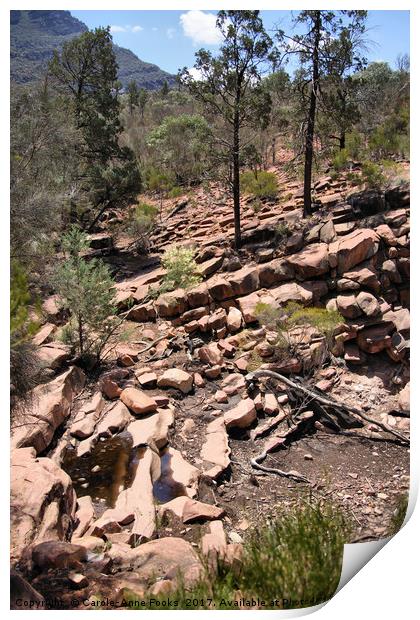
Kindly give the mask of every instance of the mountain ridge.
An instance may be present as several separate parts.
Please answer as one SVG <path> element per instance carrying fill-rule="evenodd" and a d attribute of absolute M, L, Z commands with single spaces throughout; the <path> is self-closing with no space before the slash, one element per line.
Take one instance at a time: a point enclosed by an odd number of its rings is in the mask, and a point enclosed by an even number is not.
<path fill-rule="evenodd" d="M 28 84 L 41 78 L 45 71 L 48 61 L 52 56 L 54 50 L 62 47 L 65 42 L 89 30 L 86 24 L 71 15 L 70 11 L 15 10 L 10 12 L 11 37 L 10 44 L 10 59 L 11 81 L 20 84 Z M 136 56 L 131 50 L 113 44 L 114 50 L 119 68 L 118 77 L 125 89 L 131 80 L 135 80 L 138 86 L 151 90 L 155 90 L 161 87 L 165 81 L 170 85 L 175 84 L 175 76 L 161 69 L 157 65 L 143 61 Z"/>

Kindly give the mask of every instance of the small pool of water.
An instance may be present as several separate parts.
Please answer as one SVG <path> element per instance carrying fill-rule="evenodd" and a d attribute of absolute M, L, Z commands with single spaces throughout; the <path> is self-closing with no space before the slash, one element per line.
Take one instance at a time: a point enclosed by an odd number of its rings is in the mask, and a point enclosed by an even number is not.
<path fill-rule="evenodd" d="M 138 464 L 145 452 L 145 448 L 132 448 L 132 436 L 127 433 L 123 433 L 98 441 L 90 453 L 82 457 L 77 457 L 77 450 L 71 447 L 66 450 L 61 467 L 71 477 L 77 497 L 90 495 L 95 505 L 96 512 L 102 513 L 106 508 L 113 508 L 121 491 L 130 487 L 134 479 Z M 153 492 L 157 503 L 165 503 L 179 496 L 186 495 L 186 490 L 183 485 L 173 480 L 170 455 L 166 449 L 161 452 L 161 477 L 153 484 Z M 98 466 L 99 471 L 91 471 Z"/>

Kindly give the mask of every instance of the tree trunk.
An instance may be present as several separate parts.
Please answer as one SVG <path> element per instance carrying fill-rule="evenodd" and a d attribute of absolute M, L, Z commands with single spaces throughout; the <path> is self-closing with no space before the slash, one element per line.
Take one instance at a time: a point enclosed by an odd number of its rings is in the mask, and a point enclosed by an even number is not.
<path fill-rule="evenodd" d="M 344 150 L 345 148 L 345 131 L 341 132 L 339 140 L 339 146 L 340 150 Z"/>
<path fill-rule="evenodd" d="M 319 80 L 319 50 L 321 31 L 321 11 L 316 11 L 314 22 L 314 43 L 312 65 L 312 86 L 308 113 L 305 150 L 304 177 L 304 216 L 311 216 L 311 206 L 312 198 L 311 194 L 312 178 L 313 149 L 316 109 Z"/>
<path fill-rule="evenodd" d="M 235 111 L 233 131 L 233 155 L 232 159 L 233 169 L 233 191 L 234 213 L 235 243 L 235 248 L 239 249 L 241 245 L 241 234 L 240 211 L 240 175 L 239 152 L 239 130 L 240 126 L 238 105 Z"/>
<path fill-rule="evenodd" d="M 83 324 L 81 315 L 79 313 L 78 318 L 78 334 L 79 342 L 80 356 L 82 357 L 84 353 L 84 349 L 83 328 Z"/>

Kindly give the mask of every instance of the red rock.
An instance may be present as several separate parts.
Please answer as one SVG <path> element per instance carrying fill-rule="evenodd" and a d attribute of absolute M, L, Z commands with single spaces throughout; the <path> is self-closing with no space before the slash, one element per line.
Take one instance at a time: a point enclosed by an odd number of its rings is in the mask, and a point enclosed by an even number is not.
<path fill-rule="evenodd" d="M 172 368 L 165 371 L 161 377 L 159 378 L 157 383 L 158 387 L 169 387 L 174 388 L 179 390 L 185 394 L 189 393 L 192 389 L 193 385 L 193 376 L 183 370 Z"/>
<path fill-rule="evenodd" d="M 359 306 L 356 300 L 356 296 L 351 294 L 344 295 L 339 295 L 336 300 L 337 304 L 338 311 L 345 317 L 351 319 L 356 318 L 362 314 L 361 308 Z"/>
<path fill-rule="evenodd" d="M 278 304 L 285 304 L 289 301 L 296 301 L 305 305 L 311 304 L 313 299 L 313 295 L 312 291 L 294 282 L 285 284 L 270 290 L 270 293 Z"/>
<path fill-rule="evenodd" d="M 42 345 L 50 341 L 57 328 L 54 324 L 50 323 L 45 323 L 37 333 L 32 339 L 32 343 L 36 346 Z"/>
<path fill-rule="evenodd" d="M 156 401 L 143 392 L 135 388 L 130 388 L 130 387 L 123 390 L 120 395 L 120 399 L 135 415 L 142 415 L 156 411 L 157 407 Z"/>
<path fill-rule="evenodd" d="M 227 317 L 226 311 L 222 308 L 218 308 L 215 312 L 211 314 L 208 320 L 208 325 L 209 329 L 216 330 L 221 328 L 225 326 Z"/>
<path fill-rule="evenodd" d="M 382 240 L 389 246 L 396 246 L 397 244 L 397 239 L 390 227 L 386 224 L 383 224 L 375 228 L 376 233 L 377 233 Z"/>
<path fill-rule="evenodd" d="M 312 244 L 295 254 L 288 256 L 286 260 L 293 269 L 297 277 L 303 280 L 307 278 L 316 277 L 328 272 L 330 268 L 328 260 L 328 245 L 324 243 L 320 243 L 318 244 Z"/>
<path fill-rule="evenodd" d="M 279 258 L 267 263 L 260 265 L 258 269 L 260 284 L 261 287 L 268 287 L 293 279 L 294 275 L 293 269 L 289 264 L 285 258 Z"/>
<path fill-rule="evenodd" d="M 201 388 L 205 386 L 205 381 L 202 376 L 198 373 L 197 372 L 193 374 L 194 381 L 194 385 L 199 388 Z"/>
<path fill-rule="evenodd" d="M 276 398 L 274 394 L 270 393 L 266 393 L 264 397 L 264 408 L 263 406 L 264 412 L 268 415 L 275 415 L 279 410 L 279 406 Z"/>
<path fill-rule="evenodd" d="M 255 291 L 259 288 L 259 283 L 258 268 L 254 266 L 247 266 L 237 271 L 232 275 L 225 276 L 231 287 L 233 292 L 233 296 L 241 296 L 246 295 Z"/>
<path fill-rule="evenodd" d="M 222 276 L 216 275 L 207 281 L 208 290 L 212 298 L 216 301 L 222 301 L 234 297 L 233 289 L 230 283 Z"/>
<path fill-rule="evenodd" d="M 185 297 L 188 304 L 190 308 L 197 308 L 207 306 L 211 301 L 208 289 L 207 284 L 203 283 L 185 292 Z"/>
<path fill-rule="evenodd" d="M 340 238 L 339 240 L 329 245 L 329 263 L 331 268 L 337 268 L 338 273 L 342 274 L 348 271 L 353 267 L 376 254 L 379 246 L 378 240 L 378 236 L 372 229 L 358 229 L 353 232 Z"/>
<path fill-rule="evenodd" d="M 238 301 L 243 318 L 246 324 L 252 323 L 256 321 L 257 317 L 255 313 L 255 309 L 256 305 L 260 302 L 260 298 L 257 293 L 251 293 L 251 294 L 241 298 Z"/>
<path fill-rule="evenodd" d="M 198 356 L 201 362 L 213 365 L 221 365 L 223 362 L 223 358 L 221 352 L 216 343 L 211 343 L 210 345 L 206 345 L 198 349 Z"/>
<path fill-rule="evenodd" d="M 154 321 L 156 318 L 156 311 L 152 301 L 147 303 L 139 305 L 132 306 L 129 310 L 126 316 L 127 320 L 137 322 L 141 322 Z"/>
<path fill-rule="evenodd" d="M 204 373 L 207 379 L 213 380 L 221 376 L 222 372 L 222 367 L 219 365 L 215 365 L 210 368 L 205 368 Z"/>
<path fill-rule="evenodd" d="M 166 318 L 174 317 L 184 313 L 187 308 L 187 303 L 185 297 L 185 291 L 182 289 L 176 289 L 176 290 L 160 295 L 155 302 L 155 308 L 158 316 Z"/>
<path fill-rule="evenodd" d="M 136 374 L 137 378 L 141 387 L 145 389 L 149 388 L 149 389 L 154 387 L 156 385 L 157 381 L 157 377 L 156 373 L 152 372 L 146 372 L 140 375 Z"/>
<path fill-rule="evenodd" d="M 357 295 L 356 300 L 358 305 L 365 315 L 369 317 L 377 316 L 380 312 L 380 306 L 378 300 L 371 294 L 367 292 L 363 291 Z"/>
<path fill-rule="evenodd" d="M 362 350 L 368 353 L 377 353 L 391 346 L 391 339 L 390 332 L 395 328 L 391 322 L 385 322 L 380 324 L 363 329 L 357 336 L 357 343 Z"/>
<path fill-rule="evenodd" d="M 233 333 L 240 330 L 243 322 L 242 314 L 240 310 L 232 306 L 229 309 L 227 317 L 227 325 L 229 332 Z"/>
<path fill-rule="evenodd" d="M 248 398 L 239 402 L 238 405 L 224 414 L 224 419 L 227 429 L 236 428 L 247 428 L 256 420 L 256 412 L 253 400 Z"/>

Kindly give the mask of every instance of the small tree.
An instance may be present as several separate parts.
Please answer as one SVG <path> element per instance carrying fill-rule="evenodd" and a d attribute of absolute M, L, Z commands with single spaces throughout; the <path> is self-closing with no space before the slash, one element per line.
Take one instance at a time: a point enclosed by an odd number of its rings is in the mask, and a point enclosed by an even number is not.
<path fill-rule="evenodd" d="M 66 259 L 56 268 L 53 281 L 64 308 L 70 310 L 72 317 L 70 324 L 70 328 L 77 344 L 78 353 L 81 357 L 94 352 L 99 357 L 101 350 L 115 327 L 114 317 L 116 313 L 116 307 L 114 301 L 113 281 L 110 275 L 108 267 L 101 261 L 96 259 L 86 260 L 82 255 L 89 247 L 87 235 L 74 224 L 62 238 L 62 249 Z"/>
<path fill-rule="evenodd" d="M 140 92 L 137 86 L 137 84 L 135 80 L 131 80 L 128 84 L 127 90 L 128 94 L 128 99 L 130 114 L 132 114 L 134 110 L 139 104 L 139 98 Z"/>
<path fill-rule="evenodd" d="M 261 86 L 261 72 L 268 62 L 274 63 L 277 57 L 271 39 L 265 31 L 258 11 L 219 11 L 216 24 L 223 39 L 219 56 L 213 57 L 210 52 L 203 50 L 197 51 L 195 67 L 204 78 L 198 81 L 194 79 L 186 67 L 180 74 L 180 80 L 187 86 L 194 97 L 205 105 L 206 110 L 222 119 L 228 129 L 220 143 L 227 150 L 227 162 L 231 173 L 231 184 L 234 206 L 235 245 L 238 249 L 241 244 L 240 203 L 240 181 L 241 129 L 247 126 L 267 123 L 271 102 L 268 91 Z"/>

